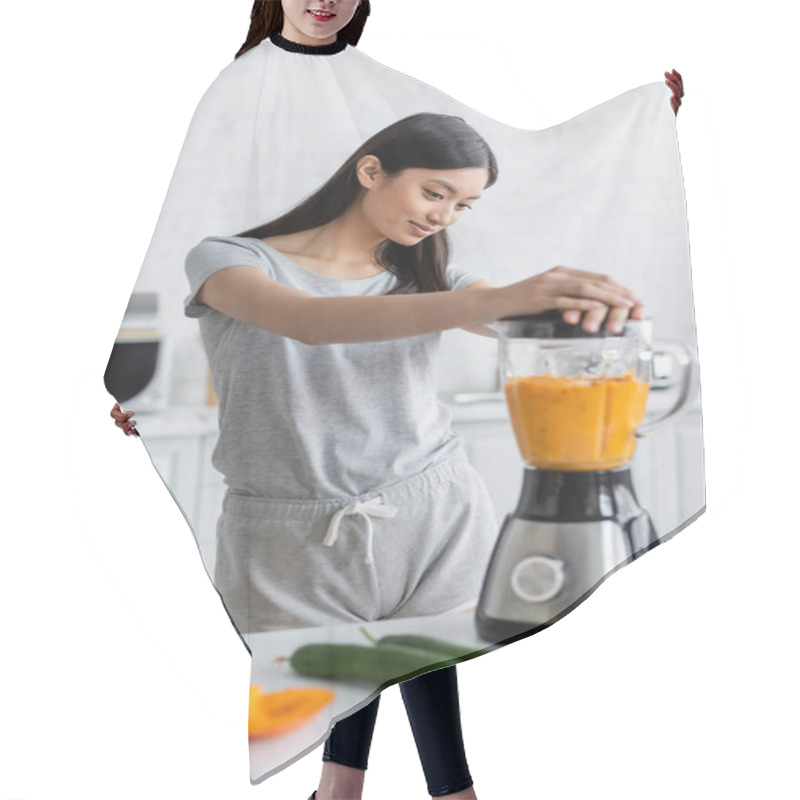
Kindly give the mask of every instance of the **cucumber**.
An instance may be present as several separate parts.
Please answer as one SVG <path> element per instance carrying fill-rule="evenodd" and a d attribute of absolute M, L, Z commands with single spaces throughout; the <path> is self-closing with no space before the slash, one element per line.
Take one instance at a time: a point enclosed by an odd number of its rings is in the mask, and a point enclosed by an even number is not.
<path fill-rule="evenodd" d="M 305 676 L 332 679 L 349 679 L 362 680 L 378 683 L 401 679 L 409 673 L 423 671 L 442 661 L 446 656 L 440 653 L 406 647 L 398 647 L 390 645 L 372 646 L 325 644 L 309 644 L 301 647 L 291 655 L 290 664 L 294 671 Z"/>
<path fill-rule="evenodd" d="M 471 649 L 448 641 L 417 635 L 391 635 L 380 638 L 376 644 L 380 647 L 388 646 L 397 647 L 406 647 L 414 649 L 428 651 L 435 655 L 446 657 L 450 659 L 457 658 L 470 654 L 477 648 Z"/>

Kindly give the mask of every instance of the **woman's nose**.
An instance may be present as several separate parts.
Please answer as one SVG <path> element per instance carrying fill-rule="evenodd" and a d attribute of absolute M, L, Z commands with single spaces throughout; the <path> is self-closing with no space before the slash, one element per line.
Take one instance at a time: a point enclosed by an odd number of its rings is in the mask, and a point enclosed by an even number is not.
<path fill-rule="evenodd" d="M 450 208 L 433 210 L 429 215 L 429 220 L 434 224 L 441 227 L 446 227 L 450 225 L 455 221 L 456 217 L 454 209 Z"/>

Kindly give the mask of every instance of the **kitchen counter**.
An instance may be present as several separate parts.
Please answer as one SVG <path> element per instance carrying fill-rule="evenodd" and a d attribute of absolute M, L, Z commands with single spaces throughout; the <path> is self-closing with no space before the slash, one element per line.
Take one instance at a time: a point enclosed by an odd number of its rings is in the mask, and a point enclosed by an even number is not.
<path fill-rule="evenodd" d="M 464 646 L 465 651 L 479 653 L 496 649 L 498 645 L 479 639 L 475 627 L 475 603 L 463 611 L 427 617 L 414 617 L 361 623 L 250 634 L 247 638 L 252 654 L 251 682 L 260 685 L 265 693 L 296 687 L 324 687 L 334 692 L 334 700 L 307 725 L 283 735 L 250 741 L 251 780 L 255 781 L 268 776 L 288 760 L 295 760 L 318 746 L 325 740 L 334 722 L 368 704 L 378 693 L 379 685 L 364 681 L 332 680 L 304 677 L 292 671 L 287 659 L 301 646 L 314 643 L 370 645 L 360 628 L 364 627 L 375 640 L 387 635 L 412 634 L 442 639 Z"/>

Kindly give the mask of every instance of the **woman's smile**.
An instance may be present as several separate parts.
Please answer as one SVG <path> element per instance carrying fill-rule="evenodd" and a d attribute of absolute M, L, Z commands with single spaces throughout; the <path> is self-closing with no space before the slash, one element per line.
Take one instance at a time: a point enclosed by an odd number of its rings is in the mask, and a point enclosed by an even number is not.
<path fill-rule="evenodd" d="M 309 9 L 307 13 L 309 14 L 316 20 L 326 22 L 324 21 L 328 21 L 336 16 L 333 12 L 325 11 L 317 9 Z"/>
<path fill-rule="evenodd" d="M 434 233 L 437 229 L 427 227 L 415 222 L 412 220 L 408 221 L 412 227 L 417 235 L 421 237 L 425 237 L 430 235 Z"/>

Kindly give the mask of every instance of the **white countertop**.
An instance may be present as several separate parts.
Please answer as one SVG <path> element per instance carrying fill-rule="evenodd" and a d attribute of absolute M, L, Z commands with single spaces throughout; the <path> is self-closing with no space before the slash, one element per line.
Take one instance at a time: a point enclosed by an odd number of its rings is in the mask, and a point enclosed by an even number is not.
<path fill-rule="evenodd" d="M 359 631 L 362 626 L 376 639 L 389 635 L 412 634 L 441 639 L 463 645 L 466 652 L 483 653 L 495 649 L 497 645 L 480 639 L 477 634 L 474 615 L 476 603 L 461 612 L 425 617 L 416 617 L 252 634 L 247 637 L 252 654 L 251 683 L 259 684 L 265 693 L 296 687 L 329 688 L 334 694 L 334 699 L 308 725 L 283 735 L 250 741 L 251 780 L 257 780 L 276 770 L 287 761 L 294 760 L 322 743 L 336 720 L 361 708 L 377 696 L 379 686 L 373 683 L 344 680 L 328 680 L 307 677 L 294 673 L 287 659 L 300 647 L 307 644 L 355 644 L 369 646 L 371 642 Z"/>

